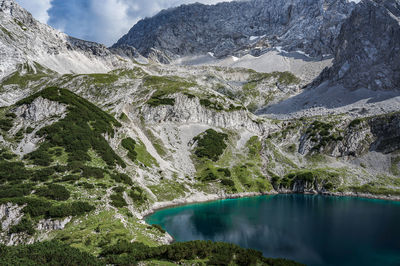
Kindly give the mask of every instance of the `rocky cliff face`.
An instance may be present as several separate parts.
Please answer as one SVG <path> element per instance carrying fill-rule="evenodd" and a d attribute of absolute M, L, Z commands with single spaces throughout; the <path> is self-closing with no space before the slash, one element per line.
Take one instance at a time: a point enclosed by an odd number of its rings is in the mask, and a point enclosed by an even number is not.
<path fill-rule="evenodd" d="M 396 0 L 363 0 L 354 10 L 348 20 L 343 24 L 342 29 L 337 41 L 338 43 L 333 66 L 323 72 L 315 84 L 318 85 L 327 80 L 330 84 L 340 84 L 349 89 L 353 90 L 361 88 L 365 88 L 373 90 L 392 90 L 400 88 L 400 1 Z"/>
<path fill-rule="evenodd" d="M 35 20 L 29 12 L 22 8 L 13 0 L 0 0 L 0 56 L 2 59 L 0 63 L 0 79 L 16 70 L 18 65 L 23 63 L 35 61 L 44 66 L 60 73 L 96 73 L 107 72 L 116 67 L 120 67 L 127 63 L 113 54 L 103 45 L 76 39 L 71 37 Z"/>
<path fill-rule="evenodd" d="M 184 5 L 177 8 L 161 11 L 158 15 L 140 21 L 124 36 L 113 47 L 121 47 L 125 45 L 130 45 L 136 47 L 140 53 L 146 56 L 152 55 L 161 58 L 162 62 L 169 58 L 173 58 L 178 55 L 204 54 L 211 51 L 216 57 L 223 57 L 228 55 L 252 53 L 257 54 L 271 46 L 281 46 L 290 51 L 300 50 L 314 56 L 333 53 L 335 45 L 335 40 L 340 30 L 341 24 L 349 16 L 354 4 L 346 0 L 311 0 L 279 1 L 254 0 L 250 1 L 221 3 L 216 5 L 204 5 L 200 4 Z M 163 56 L 158 55 L 161 50 Z"/>
<path fill-rule="evenodd" d="M 255 134 L 263 135 L 268 133 L 269 130 L 276 129 L 274 125 L 267 124 L 262 122 L 257 123 L 257 117 L 250 114 L 247 110 L 227 111 L 219 111 L 207 108 L 201 105 L 198 98 L 190 98 L 185 95 L 178 94 L 174 96 L 175 102 L 174 106 L 165 105 L 154 108 L 146 105 L 140 110 L 144 118 L 147 123 L 155 124 L 163 122 L 175 122 L 181 124 L 186 124 L 186 123 L 207 125 L 214 127 L 229 129 L 234 129 L 236 130 L 244 128 Z"/>

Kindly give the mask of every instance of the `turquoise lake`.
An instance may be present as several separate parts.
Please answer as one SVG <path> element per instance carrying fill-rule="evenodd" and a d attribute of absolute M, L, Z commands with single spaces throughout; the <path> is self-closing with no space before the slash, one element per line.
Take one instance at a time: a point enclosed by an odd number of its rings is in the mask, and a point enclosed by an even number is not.
<path fill-rule="evenodd" d="M 266 257 L 279 257 L 292 259 L 310 265 L 400 265 L 400 203 L 391 201 L 364 199 L 348 197 L 337 197 L 310 195 L 273 195 L 248 198 L 223 200 L 205 203 L 188 205 L 161 210 L 147 217 L 146 221 L 150 224 L 159 224 L 173 236 L 177 241 L 206 240 L 220 241 L 234 243 L 246 248 L 260 249 Z"/>

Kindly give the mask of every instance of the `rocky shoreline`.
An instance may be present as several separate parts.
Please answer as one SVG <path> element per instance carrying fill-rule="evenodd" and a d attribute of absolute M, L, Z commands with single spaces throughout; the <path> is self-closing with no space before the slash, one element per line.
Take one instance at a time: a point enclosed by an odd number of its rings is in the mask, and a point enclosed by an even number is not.
<path fill-rule="evenodd" d="M 374 199 L 394 201 L 400 201 L 400 196 L 386 195 L 376 195 L 367 193 L 345 192 L 318 192 L 314 191 L 296 192 L 285 190 L 286 191 L 252 192 L 248 192 L 233 194 L 225 194 L 219 195 L 215 194 L 205 195 L 204 194 L 198 195 L 192 195 L 191 197 L 179 199 L 167 202 L 158 202 L 153 205 L 150 209 L 145 211 L 141 213 L 141 219 L 145 220 L 145 217 L 150 215 L 160 210 L 175 207 L 181 206 L 189 204 L 202 203 L 220 200 L 229 199 L 233 199 L 249 197 L 253 197 L 267 195 L 290 194 L 318 195 L 328 196 L 347 197 L 353 197 L 369 199 Z"/>

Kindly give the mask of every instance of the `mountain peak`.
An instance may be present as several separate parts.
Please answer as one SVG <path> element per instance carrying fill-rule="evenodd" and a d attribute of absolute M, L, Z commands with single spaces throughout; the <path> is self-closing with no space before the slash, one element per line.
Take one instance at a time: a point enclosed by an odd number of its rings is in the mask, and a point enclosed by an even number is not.
<path fill-rule="evenodd" d="M 69 36 L 54 29 L 53 28 L 34 19 L 32 15 L 13 0 L 0 0 L 0 54 L 2 54 L 2 59 L 0 62 L 0 79 L 17 70 L 18 65 L 28 62 L 36 62 L 43 66 L 60 73 L 102 73 L 107 72 L 119 66 L 126 64 L 124 60 L 121 60 L 103 45 L 92 42 L 83 41 Z"/>
<path fill-rule="evenodd" d="M 312 0 L 308 1 L 296 0 L 290 2 L 278 0 L 258 0 L 256 1 L 226 2 L 211 6 L 199 4 L 183 5 L 179 7 L 162 11 L 154 17 L 141 20 L 124 36 L 113 46 L 132 45 L 142 54 L 148 57 L 154 50 L 163 51 L 166 56 L 173 58 L 182 56 L 212 53 L 217 57 L 224 57 L 229 55 L 260 54 L 273 47 L 280 46 L 289 51 L 301 50 L 313 56 L 334 53 L 334 41 L 339 33 L 341 25 L 350 14 L 355 4 L 346 0 Z"/>

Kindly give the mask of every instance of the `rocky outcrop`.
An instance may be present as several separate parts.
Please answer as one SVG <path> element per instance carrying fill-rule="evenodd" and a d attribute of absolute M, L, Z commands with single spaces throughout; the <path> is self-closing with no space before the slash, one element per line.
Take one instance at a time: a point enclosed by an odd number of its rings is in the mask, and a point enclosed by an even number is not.
<path fill-rule="evenodd" d="M 20 211 L 25 207 L 23 206 L 19 206 L 15 204 L 9 203 L 5 204 L 0 205 L 0 216 L 1 228 L 3 232 L 9 230 L 12 225 L 18 224 L 22 217 L 23 217 L 23 213 Z"/>
<path fill-rule="evenodd" d="M 31 103 L 22 105 L 16 108 L 14 112 L 20 118 L 27 122 L 35 123 L 56 116 L 60 116 L 65 113 L 67 109 L 67 105 L 63 104 L 53 101 L 51 101 L 42 97 L 38 97 Z"/>
<path fill-rule="evenodd" d="M 37 230 L 42 231 L 45 233 L 48 233 L 49 231 L 60 230 L 64 229 L 67 224 L 71 221 L 72 217 L 68 217 L 63 220 L 58 220 L 44 219 L 40 220 L 36 227 Z"/>
<path fill-rule="evenodd" d="M 37 131 L 44 127 L 64 118 L 67 113 L 67 105 L 40 97 L 31 102 L 33 103 L 20 105 L 12 111 L 18 116 L 14 120 L 14 127 L 9 131 L 13 135 L 17 134 L 20 130 L 26 131 L 27 128 L 32 128 L 31 132 L 24 134 L 24 138 L 19 142 L 17 147 L 13 148 L 15 153 L 23 155 L 33 151 L 42 139 L 36 136 Z"/>
<path fill-rule="evenodd" d="M 313 137 L 307 133 L 302 135 L 299 141 L 299 153 L 303 155 L 308 154 L 314 152 L 319 153 L 323 153 L 333 157 L 355 156 L 359 156 L 368 152 L 371 144 L 373 140 L 373 134 L 371 133 L 371 129 L 368 125 L 354 128 L 350 128 L 345 126 L 343 129 L 343 135 L 339 140 L 331 139 L 325 143 L 323 142 L 323 137 L 319 136 Z M 323 146 L 319 143 L 324 143 Z"/>
<path fill-rule="evenodd" d="M 396 151 L 400 149 L 400 113 L 390 115 L 382 116 L 374 118 L 369 121 L 369 124 L 371 128 L 371 131 L 375 138 L 374 142 L 371 144 L 370 149 L 371 151 L 375 151 L 387 154 Z"/>
<path fill-rule="evenodd" d="M 332 67 L 323 71 L 320 76 L 314 84 L 314 86 L 318 85 L 326 81 L 333 85 L 340 84 L 349 89 L 353 90 L 363 88 L 374 90 L 396 90 L 400 89 L 400 0 L 363 0 L 354 10 L 349 18 L 343 25 L 337 40 L 338 44 L 336 49 L 334 62 Z"/>
<path fill-rule="evenodd" d="M 321 142 L 322 138 L 321 136 L 313 136 L 309 133 L 303 134 L 299 140 L 299 153 L 304 155 L 313 152 L 323 152 L 323 153 L 333 157 L 341 157 L 348 156 L 359 157 L 370 152 L 375 152 L 387 154 L 400 150 L 400 113 L 396 113 L 392 114 L 384 115 L 363 119 L 357 119 L 339 126 L 341 134 L 339 138 L 330 138 L 330 141 L 323 145 L 319 145 L 318 151 L 314 148 Z"/>
<path fill-rule="evenodd" d="M 264 124 L 262 121 L 258 122 L 255 117 L 251 118 L 251 113 L 245 110 L 225 111 L 214 110 L 201 105 L 199 100 L 197 97 L 191 98 L 182 94 L 174 94 L 175 105 L 162 105 L 155 107 L 148 105 L 144 105 L 141 110 L 141 112 L 146 122 L 156 124 L 162 122 L 174 122 L 182 124 L 190 123 L 201 124 L 205 124 L 210 126 L 231 129 L 240 129 L 244 128 L 251 132 L 262 135 L 264 134 L 268 134 L 269 131 L 278 129 L 277 127 L 266 122 Z"/>
<path fill-rule="evenodd" d="M 335 40 L 339 33 L 341 25 L 345 19 L 349 16 L 354 4 L 346 0 L 296 0 L 292 1 L 270 0 L 254 0 L 250 1 L 239 1 L 220 3 L 216 5 L 205 5 L 201 4 L 183 5 L 177 8 L 162 11 L 154 17 L 141 20 L 124 36 L 112 47 L 123 47 L 123 45 L 131 45 L 137 48 L 140 53 L 146 56 L 152 55 L 157 56 L 156 50 L 162 52 L 162 60 L 179 56 L 212 53 L 217 57 L 224 57 L 228 55 L 248 53 L 259 55 L 261 50 L 266 50 L 271 47 L 280 46 L 289 51 L 300 50 L 313 56 L 333 53 L 335 45 Z"/>

